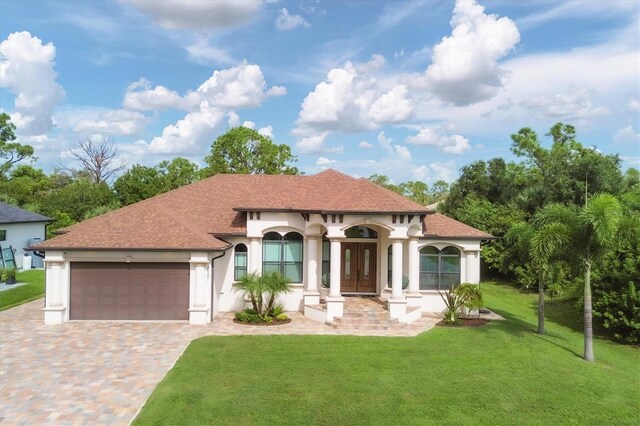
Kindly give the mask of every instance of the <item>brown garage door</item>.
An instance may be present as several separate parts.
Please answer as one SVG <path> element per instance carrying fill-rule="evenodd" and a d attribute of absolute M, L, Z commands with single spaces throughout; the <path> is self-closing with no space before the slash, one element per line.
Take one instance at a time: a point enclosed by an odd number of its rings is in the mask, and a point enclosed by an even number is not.
<path fill-rule="evenodd" d="M 189 300 L 189 263 L 101 263 L 72 262 L 70 282 L 70 319 L 75 320 L 187 320 Z"/>

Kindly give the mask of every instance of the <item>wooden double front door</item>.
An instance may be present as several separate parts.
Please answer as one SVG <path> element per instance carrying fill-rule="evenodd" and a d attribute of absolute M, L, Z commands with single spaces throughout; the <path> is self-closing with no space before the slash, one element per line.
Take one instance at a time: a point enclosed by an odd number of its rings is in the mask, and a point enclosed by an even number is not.
<path fill-rule="evenodd" d="M 367 243 L 348 242 L 342 243 L 341 276 L 341 293 L 376 293 L 376 288 L 377 264 L 376 243 Z"/>

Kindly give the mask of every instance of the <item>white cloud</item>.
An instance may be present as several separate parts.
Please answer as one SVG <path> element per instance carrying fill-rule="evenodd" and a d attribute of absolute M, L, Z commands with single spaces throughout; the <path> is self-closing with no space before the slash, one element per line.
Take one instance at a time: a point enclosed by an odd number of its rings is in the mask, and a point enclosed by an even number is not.
<path fill-rule="evenodd" d="M 336 160 L 332 160 L 325 157 L 319 157 L 316 162 L 315 164 L 318 165 L 325 165 L 334 163 L 338 163 L 337 162 Z"/>
<path fill-rule="evenodd" d="M 373 148 L 373 145 L 367 141 L 364 141 L 364 140 L 359 143 L 359 147 L 368 149 Z"/>
<path fill-rule="evenodd" d="M 244 0 L 240 1 L 226 0 L 207 1 L 195 0 L 166 0 L 160 1 L 138 0 L 119 0 L 123 3 L 128 3 L 149 14 L 157 24 L 166 29 L 186 29 L 196 31 L 210 30 L 220 28 L 228 28 L 243 25 L 251 21 L 261 8 L 262 4 L 261 0 Z"/>
<path fill-rule="evenodd" d="M 393 158 L 399 159 L 402 162 L 410 163 L 412 157 L 411 153 L 407 147 L 400 145 L 392 145 L 393 140 L 385 135 L 384 131 L 382 131 L 378 134 L 377 139 L 381 147 Z"/>
<path fill-rule="evenodd" d="M 188 154 L 197 152 L 199 148 L 213 141 L 213 135 L 223 121 L 225 115 L 221 109 L 209 105 L 207 101 L 203 101 L 200 106 L 200 111 L 189 113 L 175 124 L 165 127 L 161 135 L 156 137 L 149 143 L 148 148 L 152 153 L 173 154 Z"/>
<path fill-rule="evenodd" d="M 278 16 L 276 20 L 276 28 L 281 31 L 287 31 L 292 30 L 299 27 L 308 28 L 311 26 L 301 15 L 290 14 L 286 8 L 282 8 L 279 12 Z"/>
<path fill-rule="evenodd" d="M 381 95 L 371 106 L 368 115 L 375 123 L 397 123 L 405 121 L 409 119 L 413 112 L 413 103 L 408 97 L 408 91 L 405 85 L 397 85 L 391 90 Z"/>
<path fill-rule="evenodd" d="M 498 66 L 498 61 L 509 53 L 520 40 L 520 34 L 514 22 L 506 17 L 499 18 L 495 15 L 484 14 L 484 8 L 473 1 L 457 0 L 451 21 L 452 35 L 445 38 L 433 48 L 432 63 L 427 69 L 425 75 L 427 88 L 442 101 L 458 105 L 468 105 L 492 98 L 504 84 L 505 74 Z"/>
<path fill-rule="evenodd" d="M 521 102 L 521 106 L 534 112 L 537 116 L 558 119 L 585 119 L 609 114 L 609 110 L 605 107 L 599 106 L 594 106 L 592 99 L 597 95 L 594 90 L 584 88 L 574 89 L 570 93 L 550 95 L 537 94 Z"/>
<path fill-rule="evenodd" d="M 233 110 L 229 112 L 228 112 L 226 116 L 228 117 L 228 126 L 232 128 L 234 127 L 238 127 L 240 124 L 240 118 L 238 114 L 234 111 Z"/>
<path fill-rule="evenodd" d="M 177 93 L 163 86 L 157 86 L 151 89 L 151 82 L 143 78 L 136 82 L 129 85 L 123 101 L 123 106 L 128 109 L 140 111 L 163 111 L 169 109 L 190 110 L 197 106 L 200 100 L 198 95 L 192 92 L 188 93 L 184 98 Z"/>
<path fill-rule="evenodd" d="M 242 127 L 248 128 L 251 129 L 255 129 L 255 122 L 246 120 L 242 123 Z"/>
<path fill-rule="evenodd" d="M 376 78 L 368 73 L 377 71 L 384 63 L 384 58 L 375 54 L 370 62 L 363 64 L 355 64 L 348 62 L 341 68 L 336 68 L 329 71 L 326 80 L 316 85 L 315 89 L 306 96 L 302 104 L 295 133 L 307 136 L 311 133 L 321 133 L 329 131 L 338 131 L 357 132 L 376 129 L 385 124 L 396 123 L 409 119 L 413 111 L 413 103 L 405 86 L 385 82 L 378 82 Z"/>
<path fill-rule="evenodd" d="M 41 40 L 27 32 L 16 32 L 10 34 L 7 39 L 0 43 L 0 85 L 16 95 L 14 111 L 10 114 L 19 134 L 28 135 L 43 135 L 53 128 L 52 115 L 55 108 L 65 95 L 63 88 L 56 82 L 57 74 L 54 69 L 56 53 L 56 47 L 51 43 L 43 44 Z"/>
<path fill-rule="evenodd" d="M 564 18 L 575 19 L 578 17 L 583 17 L 596 16 L 600 18 L 617 14 L 630 14 L 638 11 L 637 3 L 633 1 L 613 1 L 603 2 L 588 0 L 573 0 L 556 3 L 553 7 L 543 6 L 540 11 L 536 11 L 522 18 L 517 20 L 518 26 L 529 28 L 543 24 L 550 21 L 563 19 Z"/>
<path fill-rule="evenodd" d="M 227 65 L 236 63 L 236 60 L 232 58 L 226 50 L 212 45 L 209 37 L 204 37 L 190 45 L 185 47 L 189 57 L 194 62 L 205 65 Z"/>
<path fill-rule="evenodd" d="M 96 133 L 102 135 L 112 135 L 129 136 L 141 134 L 144 130 L 144 126 L 148 123 L 148 118 L 142 114 L 138 112 L 120 109 L 118 110 L 110 110 L 99 112 L 91 117 L 83 118 L 78 121 L 73 128 L 74 131 L 81 133 Z"/>
<path fill-rule="evenodd" d="M 434 162 L 427 165 L 422 165 L 413 169 L 412 171 L 413 179 L 421 181 L 432 181 L 443 180 L 447 182 L 453 181 L 455 177 L 455 162 L 451 160 L 446 162 Z"/>
<path fill-rule="evenodd" d="M 259 134 L 270 138 L 273 138 L 273 127 L 270 125 L 269 125 L 259 129 L 258 132 Z"/>
<path fill-rule="evenodd" d="M 640 142 L 640 133 L 635 132 L 632 126 L 630 125 L 619 129 L 613 137 L 613 141 L 617 143 L 636 143 Z"/>
<path fill-rule="evenodd" d="M 302 154 L 308 154 L 325 152 L 324 142 L 328 134 L 328 132 L 318 134 L 310 135 L 299 138 L 296 144 L 297 147 Z"/>
<path fill-rule="evenodd" d="M 287 94 L 287 90 L 286 87 L 282 86 L 273 86 L 267 90 L 267 95 L 270 96 L 283 96 Z"/>
<path fill-rule="evenodd" d="M 196 90 L 210 105 L 225 108 L 246 108 L 257 107 L 269 96 L 277 96 L 283 94 L 283 88 L 277 86 L 267 89 L 264 77 L 258 65 L 249 64 L 245 63 L 228 69 L 214 71 L 213 75 Z"/>
<path fill-rule="evenodd" d="M 439 127 L 435 127 L 423 126 L 418 132 L 418 133 L 407 138 L 407 142 L 416 145 L 425 145 L 434 146 L 449 154 L 461 154 L 470 149 L 470 145 L 468 139 L 458 134 L 454 134 L 448 135 L 444 133 L 446 129 Z"/>
<path fill-rule="evenodd" d="M 637 99 L 632 99 L 627 103 L 627 107 L 630 112 L 640 112 L 640 101 Z"/>

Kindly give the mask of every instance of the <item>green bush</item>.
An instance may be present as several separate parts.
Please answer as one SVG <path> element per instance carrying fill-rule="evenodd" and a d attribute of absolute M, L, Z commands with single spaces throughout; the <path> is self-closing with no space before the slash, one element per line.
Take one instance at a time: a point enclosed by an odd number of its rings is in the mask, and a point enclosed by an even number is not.
<path fill-rule="evenodd" d="M 250 323 L 252 324 L 264 322 L 262 317 L 255 312 L 254 310 L 250 309 L 246 309 L 240 312 L 236 312 L 234 317 L 238 321 L 245 323 Z"/>

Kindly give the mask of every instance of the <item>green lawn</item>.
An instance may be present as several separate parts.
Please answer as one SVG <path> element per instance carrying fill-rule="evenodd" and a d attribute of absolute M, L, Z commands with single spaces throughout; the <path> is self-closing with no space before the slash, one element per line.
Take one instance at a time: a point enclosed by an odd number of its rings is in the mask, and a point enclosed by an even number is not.
<path fill-rule="evenodd" d="M 617 424 L 640 424 L 640 351 L 599 337 L 595 343 L 596 364 L 588 364 L 581 359 L 582 337 L 572 317 L 559 314 L 562 304 L 551 305 L 547 336 L 535 335 L 535 295 L 525 295 L 503 285 L 483 284 L 486 305 L 505 316 L 507 320 L 472 329 L 438 327 L 415 338 L 389 338 L 310 336 L 258 336 L 206 337 L 194 341 L 153 393 L 135 421 L 137 425 L 155 424 L 190 425 L 220 424 L 237 425 L 266 424 L 375 424 L 388 425 L 411 424 Z"/>
<path fill-rule="evenodd" d="M 45 292 L 44 279 L 44 270 L 28 270 L 30 271 L 19 272 L 17 275 L 17 282 L 28 282 L 29 284 L 24 285 L 11 289 L 0 292 L 0 311 L 43 297 Z"/>

